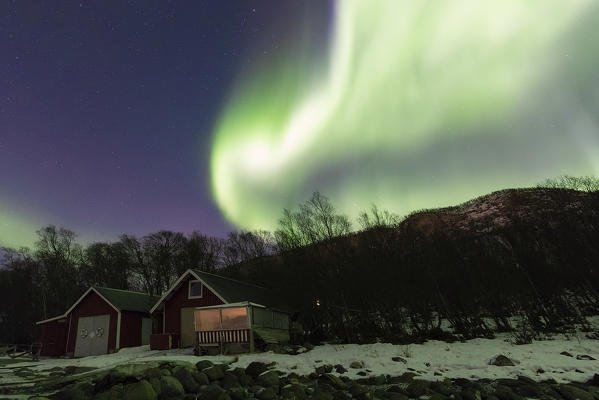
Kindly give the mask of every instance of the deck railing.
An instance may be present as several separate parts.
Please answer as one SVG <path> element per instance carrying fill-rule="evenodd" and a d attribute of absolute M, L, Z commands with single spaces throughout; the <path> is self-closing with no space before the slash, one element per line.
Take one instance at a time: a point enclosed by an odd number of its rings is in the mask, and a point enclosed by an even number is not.
<path fill-rule="evenodd" d="M 249 329 L 239 329 L 235 330 L 225 330 L 203 331 L 198 331 L 198 341 L 200 345 L 214 345 L 224 343 L 249 343 L 250 338 L 250 334 Z"/>

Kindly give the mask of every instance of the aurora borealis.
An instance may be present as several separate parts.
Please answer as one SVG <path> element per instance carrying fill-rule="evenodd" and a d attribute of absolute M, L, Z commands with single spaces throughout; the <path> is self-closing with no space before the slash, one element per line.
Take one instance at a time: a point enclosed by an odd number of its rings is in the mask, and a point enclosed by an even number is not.
<path fill-rule="evenodd" d="M 338 210 L 353 217 L 373 204 L 402 215 L 417 209 L 453 205 L 496 189 L 531 185 L 557 175 L 599 175 L 599 45 L 595 31 L 599 5 L 591 0 L 493 0 L 482 3 L 472 0 L 405 1 L 393 0 L 270 0 L 239 2 L 208 1 L 187 3 L 130 1 L 105 4 L 85 1 L 53 5 L 22 2 L 0 4 L 0 76 L 0 246 L 32 245 L 36 229 L 50 223 L 76 230 L 83 240 L 111 240 L 123 233 L 143 234 L 163 229 L 223 236 L 231 229 L 274 229 L 283 208 L 295 208 L 317 190 L 329 197 Z"/>
<path fill-rule="evenodd" d="M 569 2 L 555 1 L 406 1 L 382 0 L 365 2 L 348 0 L 336 2 L 329 48 L 319 66 L 303 64 L 301 55 L 266 67 L 236 89 L 217 126 L 212 156 L 212 184 L 215 197 L 227 218 L 243 228 L 275 227 L 279 209 L 295 206 L 317 189 L 328 195 L 341 211 L 353 216 L 373 203 L 401 214 L 418 209 L 456 204 L 496 189 L 534 184 L 548 176 L 563 174 L 596 174 L 599 170 L 599 82 L 594 78 L 599 68 L 599 42 L 593 39 L 593 25 L 599 16 L 597 4 L 587 0 Z"/>

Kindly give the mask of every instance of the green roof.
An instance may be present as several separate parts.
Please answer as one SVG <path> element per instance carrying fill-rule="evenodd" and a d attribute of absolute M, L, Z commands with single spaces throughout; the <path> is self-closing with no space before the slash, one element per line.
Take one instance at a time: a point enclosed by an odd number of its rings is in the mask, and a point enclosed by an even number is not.
<path fill-rule="evenodd" d="M 96 290 L 104 297 L 115 307 L 120 311 L 131 311 L 148 313 L 152 306 L 157 302 L 159 298 L 143 293 L 124 290 L 100 287 L 95 286 L 94 289 Z"/>
<path fill-rule="evenodd" d="M 226 277 L 209 273 L 199 270 L 192 270 L 197 275 L 212 289 L 228 303 L 234 303 L 247 301 L 282 310 L 290 309 L 270 290 L 256 285 Z"/>

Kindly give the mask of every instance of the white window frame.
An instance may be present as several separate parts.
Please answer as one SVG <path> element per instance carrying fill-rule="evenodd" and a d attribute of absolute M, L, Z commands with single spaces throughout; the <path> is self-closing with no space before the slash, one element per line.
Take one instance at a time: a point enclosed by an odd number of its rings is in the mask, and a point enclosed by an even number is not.
<path fill-rule="evenodd" d="M 188 299 L 196 299 L 203 298 L 203 293 L 204 283 L 200 280 L 189 280 L 188 283 Z M 200 283 L 201 285 L 201 292 L 200 296 L 192 296 L 191 293 L 191 288 L 193 283 Z"/>

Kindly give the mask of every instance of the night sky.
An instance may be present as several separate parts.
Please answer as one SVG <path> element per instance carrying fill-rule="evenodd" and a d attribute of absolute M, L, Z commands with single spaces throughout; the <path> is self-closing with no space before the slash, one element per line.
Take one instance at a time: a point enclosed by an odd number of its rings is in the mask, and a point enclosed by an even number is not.
<path fill-rule="evenodd" d="M 310 10 L 314 32 L 322 28 L 321 38 L 326 38 L 328 11 L 326 2 L 269 1 L 118 1 L 0 1 L 0 172 L 0 244 L 20 245 L 34 241 L 36 229 L 50 223 L 76 230 L 84 240 L 115 239 L 122 233 L 146 234 L 161 229 L 189 232 L 195 230 L 223 237 L 233 226 L 225 221 L 210 192 L 209 160 L 213 126 L 231 85 L 241 74 L 267 62 L 287 45 L 290 38 L 306 29 L 305 13 Z"/>
<path fill-rule="evenodd" d="M 161 229 L 224 236 L 229 229 L 274 229 L 283 207 L 294 208 L 316 189 L 330 197 L 337 209 L 351 217 L 374 204 L 403 215 L 417 209 L 453 205 L 497 189 L 532 185 L 559 174 L 594 175 L 599 173 L 599 46 L 596 34 L 599 4 L 591 0 L 486 0 L 399 1 L 395 0 L 209 1 L 80 2 L 0 1 L 0 244 L 15 246 L 33 243 L 36 229 L 49 223 L 75 230 L 83 241 L 116 239 L 122 233 L 142 235 Z"/>

